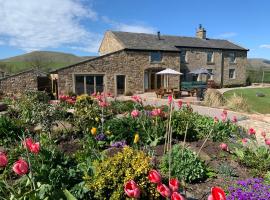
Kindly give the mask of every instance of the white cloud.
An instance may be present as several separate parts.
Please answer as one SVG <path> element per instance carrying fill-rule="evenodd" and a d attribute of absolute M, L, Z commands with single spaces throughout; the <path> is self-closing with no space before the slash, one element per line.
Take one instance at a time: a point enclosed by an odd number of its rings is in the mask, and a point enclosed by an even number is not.
<path fill-rule="evenodd" d="M 262 48 L 265 48 L 270 49 L 270 44 L 263 44 L 258 47 Z"/>
<path fill-rule="evenodd" d="M 128 24 L 114 21 L 105 16 L 102 16 L 101 18 L 105 23 L 110 24 L 113 28 L 115 30 L 127 32 L 145 33 L 155 33 L 156 31 L 157 30 L 153 27 L 139 23 Z"/>
<path fill-rule="evenodd" d="M 218 35 L 218 38 L 229 38 L 237 36 L 238 34 L 234 32 L 226 32 L 224 33 L 220 33 L 222 34 Z"/>
<path fill-rule="evenodd" d="M 97 13 L 90 8 L 85 8 L 81 0 L 22 0 L 24 1 L 16 0 L 0 0 L 0 36 L 5 37 L 6 44 L 28 51 L 47 48 L 55 48 L 64 45 L 79 46 L 83 43 L 85 50 L 93 52 L 97 52 L 96 43 L 96 34 L 89 31 L 79 23 L 82 20 L 90 20 L 94 21 L 97 20 Z"/>
<path fill-rule="evenodd" d="M 0 45 L 4 45 L 5 43 L 5 42 L 0 40 Z"/>

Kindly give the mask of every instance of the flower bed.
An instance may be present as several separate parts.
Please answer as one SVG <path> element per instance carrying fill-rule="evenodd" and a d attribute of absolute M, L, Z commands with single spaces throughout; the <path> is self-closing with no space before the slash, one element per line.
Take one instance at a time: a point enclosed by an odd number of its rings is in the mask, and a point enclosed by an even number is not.
<path fill-rule="evenodd" d="M 225 199 L 225 192 L 228 199 L 236 199 L 236 192 L 241 190 L 241 195 L 251 199 L 252 193 L 263 199 L 268 194 L 270 175 L 269 139 L 265 138 L 266 146 L 257 146 L 254 129 L 244 130 L 235 124 L 236 118 L 231 121 L 227 117 L 227 110 L 222 113 L 221 119 L 202 116 L 193 112 L 191 106 L 180 101 L 176 102 L 169 96 L 167 106 L 160 107 L 144 106 L 141 98 L 137 96 L 132 97 L 133 101 L 123 102 L 114 101 L 109 94 L 94 94 L 90 96 L 85 95 L 74 97 L 61 95 L 59 102 L 50 102 L 45 93 L 28 93 L 19 99 L 13 99 L 7 116 L 0 118 L 0 138 L 2 142 L 0 149 L 0 196 L 6 199 L 98 199 L 126 199 L 130 198 L 145 199 L 161 199 L 170 198 L 174 200 L 191 198 L 200 199 Z M 253 180 L 248 190 L 238 180 Z M 32 128 L 38 124 L 43 128 L 38 133 Z M 62 129 L 55 131 L 52 126 L 64 125 Z M 257 176 L 264 177 L 265 179 L 249 179 Z M 70 124 L 71 128 L 64 127 L 66 123 Z M 257 186 L 261 188 L 257 193 Z"/>

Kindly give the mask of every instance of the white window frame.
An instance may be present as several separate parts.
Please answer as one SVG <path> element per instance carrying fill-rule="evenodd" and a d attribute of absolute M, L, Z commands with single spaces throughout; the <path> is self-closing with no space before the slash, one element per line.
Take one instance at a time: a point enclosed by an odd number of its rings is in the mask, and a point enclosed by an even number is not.
<path fill-rule="evenodd" d="M 214 63 L 214 52 L 212 51 L 208 51 L 207 54 L 207 63 Z M 208 61 L 208 55 L 211 53 L 212 54 L 211 59 L 212 60 Z"/>
<path fill-rule="evenodd" d="M 161 51 L 152 51 L 151 53 L 150 51 L 149 58 L 150 63 L 161 63 L 163 59 L 163 56 Z M 160 61 L 158 61 L 152 60 L 152 53 L 156 53 L 160 54 Z"/>
<path fill-rule="evenodd" d="M 229 62 L 232 63 L 236 63 L 236 53 L 234 52 L 230 52 L 229 55 Z M 233 56 L 234 59 L 232 61 L 232 54 Z"/>
<path fill-rule="evenodd" d="M 188 51 L 184 50 L 181 50 L 180 55 L 180 62 L 183 63 L 188 63 L 188 59 L 187 55 Z M 185 52 L 184 57 L 184 59 L 182 59 L 183 55 L 182 57 L 183 54 L 181 53 Z"/>

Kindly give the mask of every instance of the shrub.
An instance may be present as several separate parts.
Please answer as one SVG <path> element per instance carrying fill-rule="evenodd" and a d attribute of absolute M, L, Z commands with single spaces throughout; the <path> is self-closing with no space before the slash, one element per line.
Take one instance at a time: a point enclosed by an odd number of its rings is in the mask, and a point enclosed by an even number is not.
<path fill-rule="evenodd" d="M 226 104 L 227 107 L 233 110 L 238 111 L 243 111 L 245 112 L 250 110 L 249 106 L 246 99 L 241 96 L 237 95 L 234 92 L 234 95 L 227 99 Z"/>
<path fill-rule="evenodd" d="M 151 169 L 150 162 L 150 157 L 146 156 L 144 152 L 135 150 L 129 147 L 125 147 L 122 152 L 119 152 L 112 157 L 107 158 L 102 161 L 101 162 L 97 161 L 93 163 L 94 173 L 93 177 L 86 178 L 86 185 L 90 191 L 94 193 L 93 199 L 104 199 L 117 200 L 128 199 L 124 192 L 124 184 L 130 180 L 134 180 L 139 186 L 141 191 L 141 199 L 159 199 L 156 190 L 155 185 L 150 184 L 147 178 L 148 173 Z"/>
<path fill-rule="evenodd" d="M 200 160 L 195 153 L 190 150 L 191 149 L 185 148 L 183 150 L 183 147 L 179 145 L 175 145 L 172 149 L 171 155 L 170 154 L 169 152 L 163 156 L 160 166 L 161 170 L 164 174 L 167 174 L 169 170 L 169 156 L 171 156 L 171 177 L 177 177 L 179 181 L 180 180 L 184 180 L 189 183 L 194 182 L 196 182 L 204 179 L 207 178 L 207 168 L 203 161 Z"/>
<path fill-rule="evenodd" d="M 207 89 L 206 93 L 205 91 L 204 100 L 204 104 L 211 107 L 219 107 L 224 105 L 225 101 L 223 96 L 218 90 L 214 89 Z"/>
<path fill-rule="evenodd" d="M 130 100 L 128 101 L 121 101 L 115 100 L 117 101 L 111 101 L 110 104 L 110 109 L 112 109 L 112 112 L 116 114 L 122 114 L 120 113 L 131 112 L 134 108 L 135 104 L 136 103 Z"/>

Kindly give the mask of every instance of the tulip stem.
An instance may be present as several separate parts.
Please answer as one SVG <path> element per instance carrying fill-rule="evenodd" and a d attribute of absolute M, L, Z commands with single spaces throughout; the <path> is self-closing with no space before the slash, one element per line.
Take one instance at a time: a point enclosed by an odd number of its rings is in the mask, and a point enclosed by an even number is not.
<path fill-rule="evenodd" d="M 211 130 L 204 141 L 197 154 L 197 158 L 198 157 L 203 147 L 210 136 L 212 134 L 213 130 L 212 128 Z"/>

